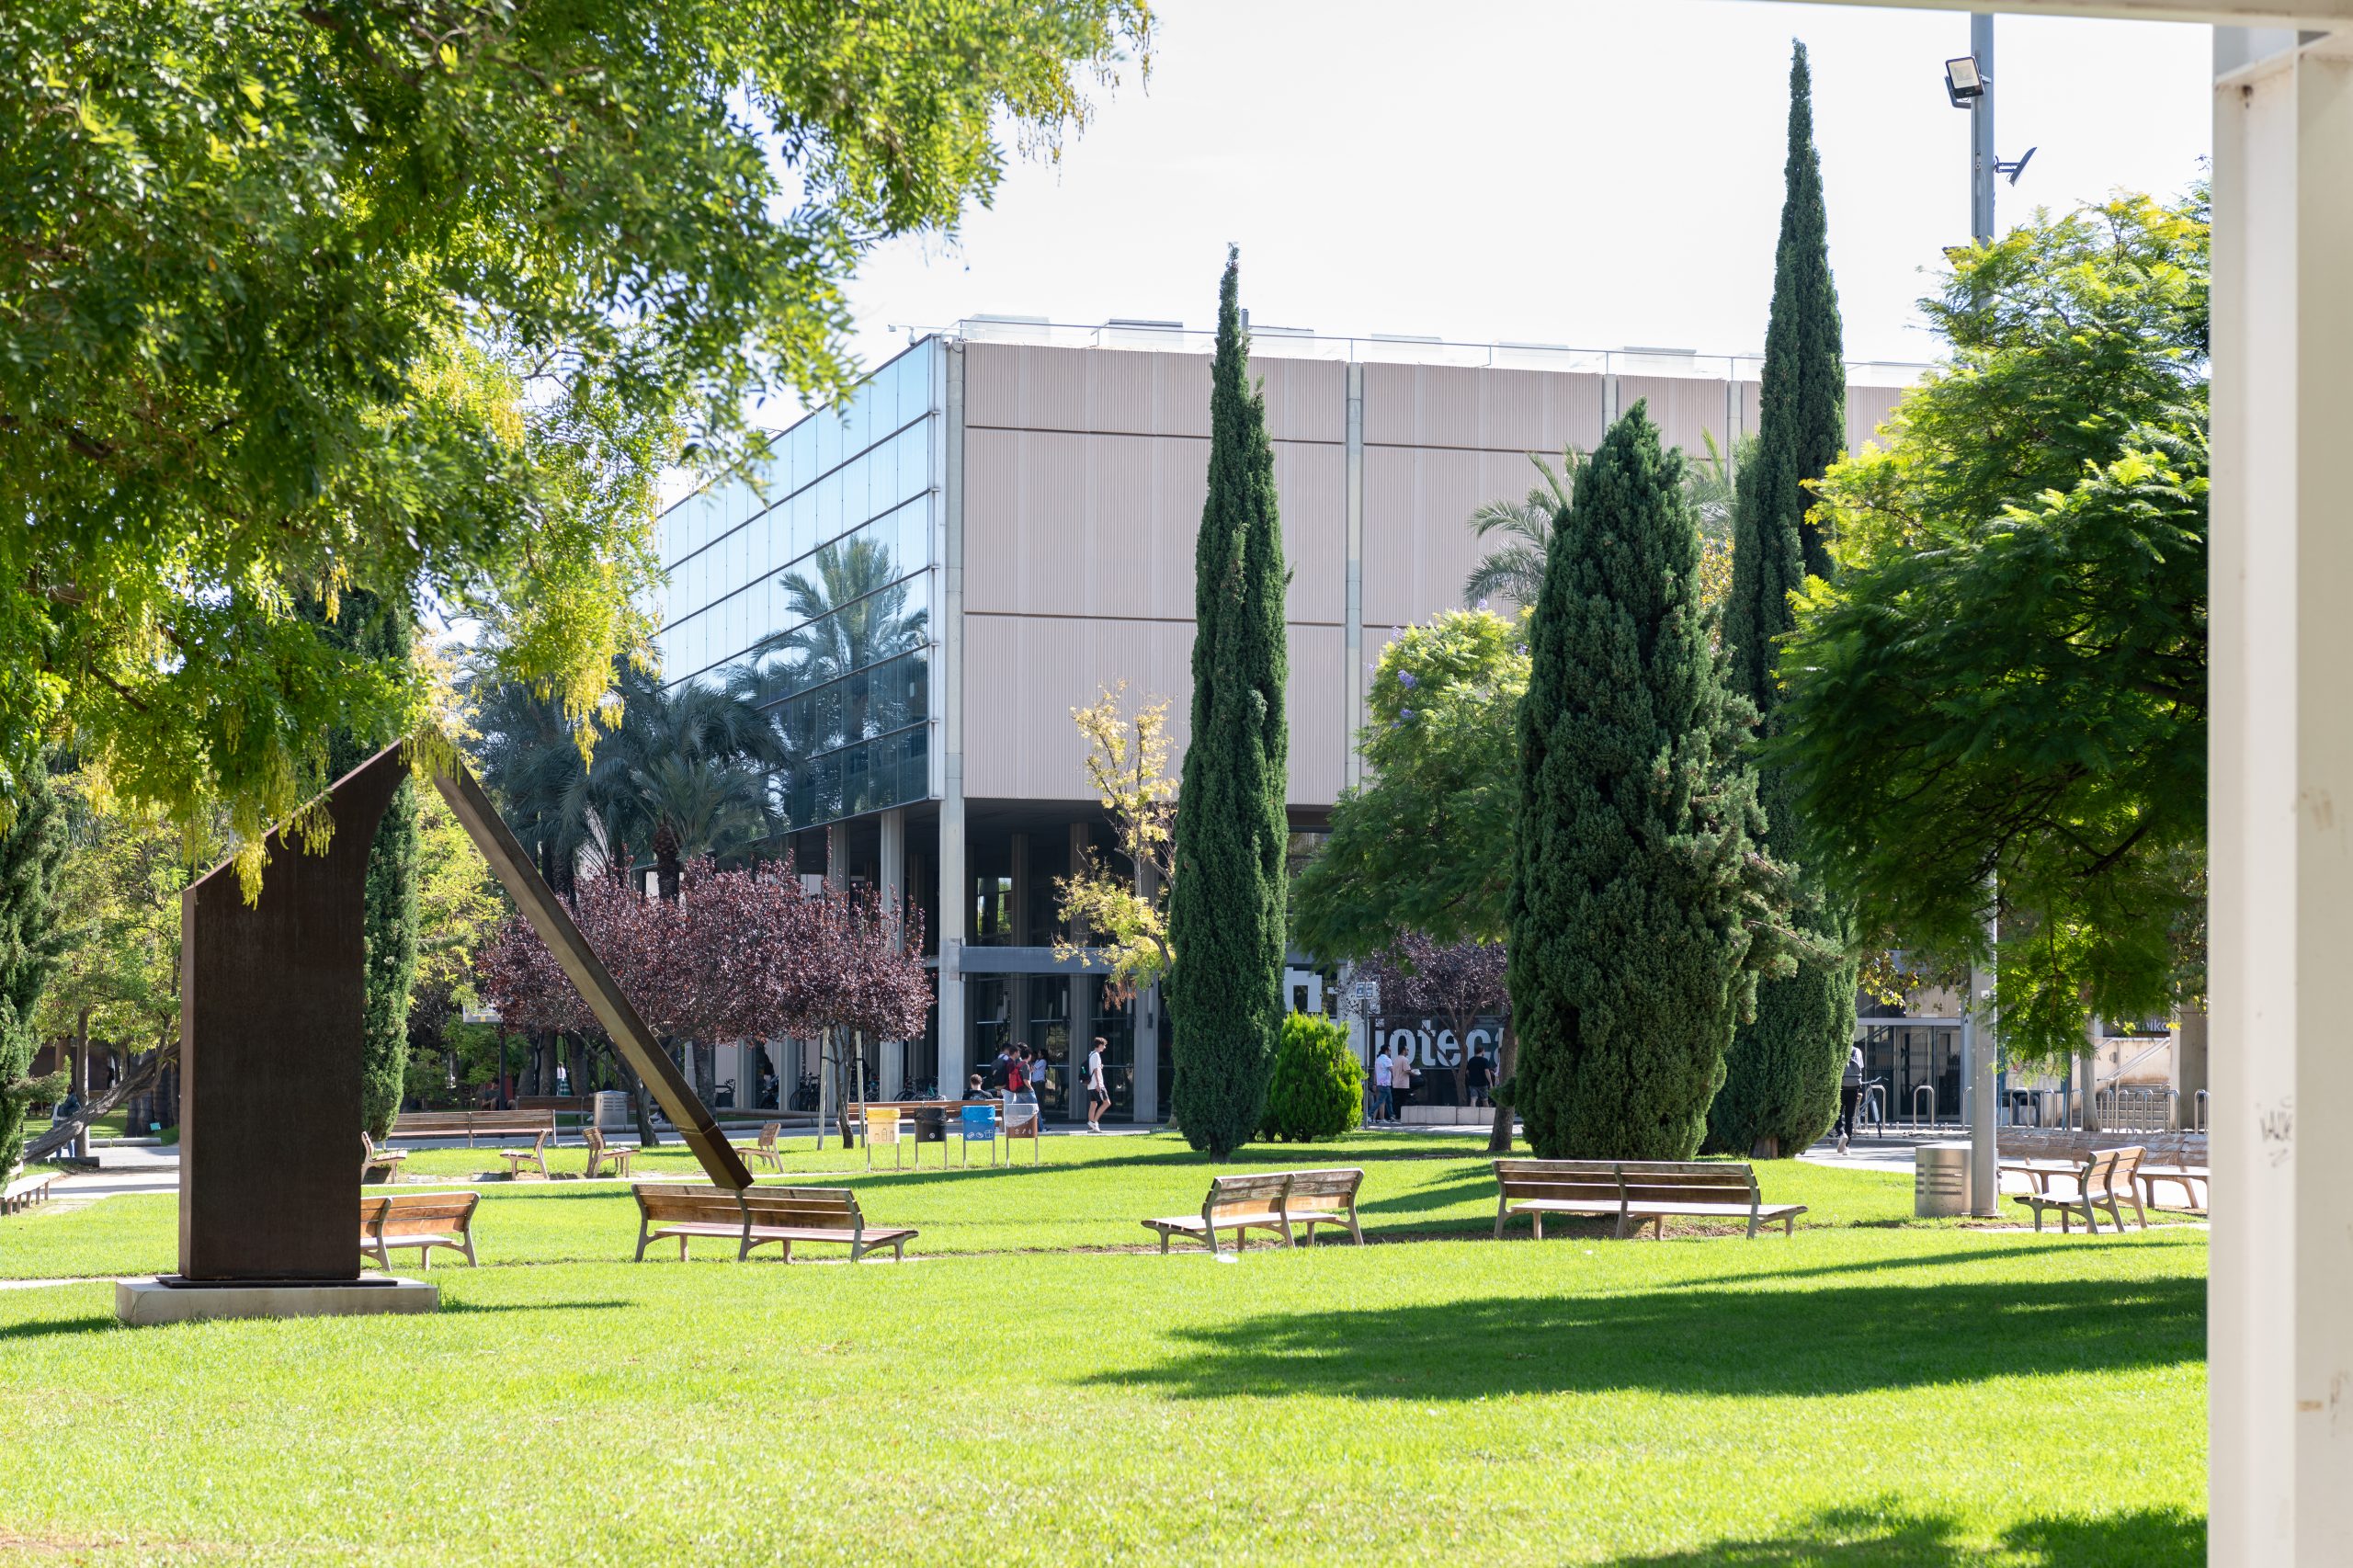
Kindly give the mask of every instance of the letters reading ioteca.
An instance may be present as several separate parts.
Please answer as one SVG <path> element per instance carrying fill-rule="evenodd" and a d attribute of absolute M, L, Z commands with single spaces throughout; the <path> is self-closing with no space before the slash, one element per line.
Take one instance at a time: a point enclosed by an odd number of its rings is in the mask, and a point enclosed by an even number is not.
<path fill-rule="evenodd" d="M 364 1008 L 363 896 L 367 858 L 382 812 L 410 765 L 397 744 L 345 775 L 324 797 L 334 833 L 324 854 L 310 854 L 282 828 L 272 834 L 258 900 L 248 905 L 232 865 L 217 867 L 183 893 L 180 1276 L 190 1282 L 347 1280 L 358 1278 L 361 1041 Z M 750 1174 L 468 773 L 453 761 L 432 779 L 480 851 L 716 1185 L 734 1190 L 751 1186 Z"/>

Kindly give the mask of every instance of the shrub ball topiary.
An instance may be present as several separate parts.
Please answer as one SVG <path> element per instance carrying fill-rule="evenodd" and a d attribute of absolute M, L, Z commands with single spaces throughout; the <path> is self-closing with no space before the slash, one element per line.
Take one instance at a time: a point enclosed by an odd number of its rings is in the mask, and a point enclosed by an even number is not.
<path fill-rule="evenodd" d="M 1345 1028 L 1321 1016 L 1292 1012 L 1280 1025 L 1260 1136 L 1288 1142 L 1304 1142 L 1336 1137 L 1356 1126 L 1361 1115 L 1363 1070 L 1349 1045 Z"/>

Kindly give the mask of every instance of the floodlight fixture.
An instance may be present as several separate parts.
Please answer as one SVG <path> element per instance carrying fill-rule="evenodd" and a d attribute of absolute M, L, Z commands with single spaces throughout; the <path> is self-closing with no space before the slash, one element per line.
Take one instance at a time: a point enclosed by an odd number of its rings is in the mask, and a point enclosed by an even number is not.
<path fill-rule="evenodd" d="M 1947 60 L 1944 64 L 1945 77 L 1949 100 L 1954 108 L 1972 108 L 1975 101 L 1985 95 L 1988 84 L 1975 56 L 1972 54 Z"/>
<path fill-rule="evenodd" d="M 2023 155 L 2014 161 L 1997 161 L 1994 165 L 1995 174 L 2007 176 L 2008 183 L 2015 187 L 2024 170 L 2031 160 L 2038 147 L 2030 146 Z"/>

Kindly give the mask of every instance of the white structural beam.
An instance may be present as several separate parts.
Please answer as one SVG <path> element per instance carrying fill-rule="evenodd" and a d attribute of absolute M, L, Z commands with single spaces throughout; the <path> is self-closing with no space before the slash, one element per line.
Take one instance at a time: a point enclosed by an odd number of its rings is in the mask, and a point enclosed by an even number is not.
<path fill-rule="evenodd" d="M 2029 17 L 2078 17 L 2151 21 L 2173 21 L 2254 28 L 2290 28 L 2327 29 L 2353 25 L 2353 0 L 2007 0 L 1989 6 L 1983 0 L 1810 0 L 1814 3 L 1891 8 L 2005 14 Z"/>
<path fill-rule="evenodd" d="M 2341 1568 L 2353 1562 L 2353 1157 L 2334 1122 L 2353 1104 L 2353 1042 L 2341 1020 L 2341 974 L 2353 945 L 2353 508 L 2342 481 L 2341 449 L 2353 413 L 2353 0 L 2262 5 L 2119 0 L 2115 4 L 2010 5 L 2007 10 L 2218 22 L 2214 108 L 2211 556 L 2210 569 L 2210 919 L 2212 1215 L 2209 1297 L 2210 1562 L 2213 1568 Z M 2250 32 L 2263 25 L 2322 32 Z"/>
<path fill-rule="evenodd" d="M 2211 572 L 2211 1161 L 2214 1167 L 2210 1298 L 2210 1562 L 2217 1568 L 2339 1568 L 2353 1562 L 2353 1158 L 2335 1121 L 2353 1101 L 2353 1052 L 2338 1003 L 2347 955 L 2353 952 L 2353 517 L 2342 481 L 2344 432 L 2353 427 L 2353 293 L 2345 280 L 2353 248 L 2353 57 L 2340 34 L 2232 69 L 2237 40 L 2219 37 L 2215 106 L 2212 554 Z"/>

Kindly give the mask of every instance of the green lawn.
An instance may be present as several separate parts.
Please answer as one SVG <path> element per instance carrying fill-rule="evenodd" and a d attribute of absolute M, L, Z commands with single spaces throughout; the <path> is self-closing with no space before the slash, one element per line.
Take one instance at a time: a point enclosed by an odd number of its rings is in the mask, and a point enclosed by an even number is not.
<path fill-rule="evenodd" d="M 1206 1168 L 1162 1140 L 1050 1141 L 1046 1172 L 857 1178 L 871 1216 L 924 1227 L 907 1267 L 628 1262 L 634 1209 L 618 1190 L 577 1183 L 484 1187 L 482 1268 L 436 1267 L 445 1308 L 436 1318 L 116 1328 L 104 1285 L 0 1290 L 0 1419 L 37 1439 L 41 1463 L 0 1467 L 0 1561 L 685 1562 L 873 1561 L 1717 1564 L 2100 1564 L 2185 1568 L 2203 1562 L 2204 1234 L 2179 1227 L 2099 1240 L 1907 1224 L 1909 1184 L 1897 1175 L 1772 1165 L 1766 1192 L 1816 1206 L 1794 1240 L 1486 1241 L 1252 1252 L 1239 1262 L 1076 1250 L 1142 1243 L 1135 1216 L 1197 1206 Z M 1311 1157 L 1367 1164 L 1367 1218 L 1376 1240 L 1482 1234 L 1494 1201 L 1482 1163 L 1458 1141 L 1369 1137 Z M 170 1200 L 121 1199 L 0 1221 L 0 1268 L 17 1277 L 166 1266 Z M 2083 1457 L 2082 1433 L 2106 1425 L 2182 1439 L 2134 1445 L 2129 1461 Z M 1302 1163 L 1300 1151 L 1256 1150 L 1252 1162 Z"/>
<path fill-rule="evenodd" d="M 873 1223 L 919 1227 L 916 1254 L 1123 1248 L 1152 1244 L 1141 1217 L 1198 1211 L 1211 1168 L 1174 1136 L 1046 1139 L 1040 1167 L 1022 1157 L 1011 1166 L 939 1169 L 938 1145 L 928 1147 L 923 1171 L 866 1173 L 864 1150 L 814 1152 L 806 1138 L 790 1148 L 787 1175 L 763 1180 L 852 1186 Z M 1461 1136 L 1362 1133 L 1314 1147 L 1250 1146 L 1230 1169 L 1360 1163 L 1368 1171 L 1360 1209 L 1369 1237 L 1489 1234 L 1496 1190 L 1482 1143 Z M 633 1250 L 637 1212 L 623 1183 L 575 1179 L 585 1161 L 577 1148 L 551 1155 L 557 1181 L 483 1182 L 484 1206 L 475 1223 L 484 1262 L 533 1263 L 627 1259 Z M 0 1279 L 166 1271 L 176 1266 L 176 1200 L 169 1196 L 136 1196 L 76 1210 L 40 1209 L 0 1222 Z M 1759 1176 L 1768 1200 L 1806 1203 L 1800 1229 L 1862 1226 L 1948 1231 L 1966 1222 L 1913 1219 L 1911 1178 L 1900 1173 L 1835 1169 L 1792 1160 L 1766 1166 Z M 418 1152 L 407 1164 L 447 1180 L 503 1165 L 489 1149 Z M 690 1154 L 674 1145 L 640 1159 L 640 1174 L 702 1180 Z"/>

